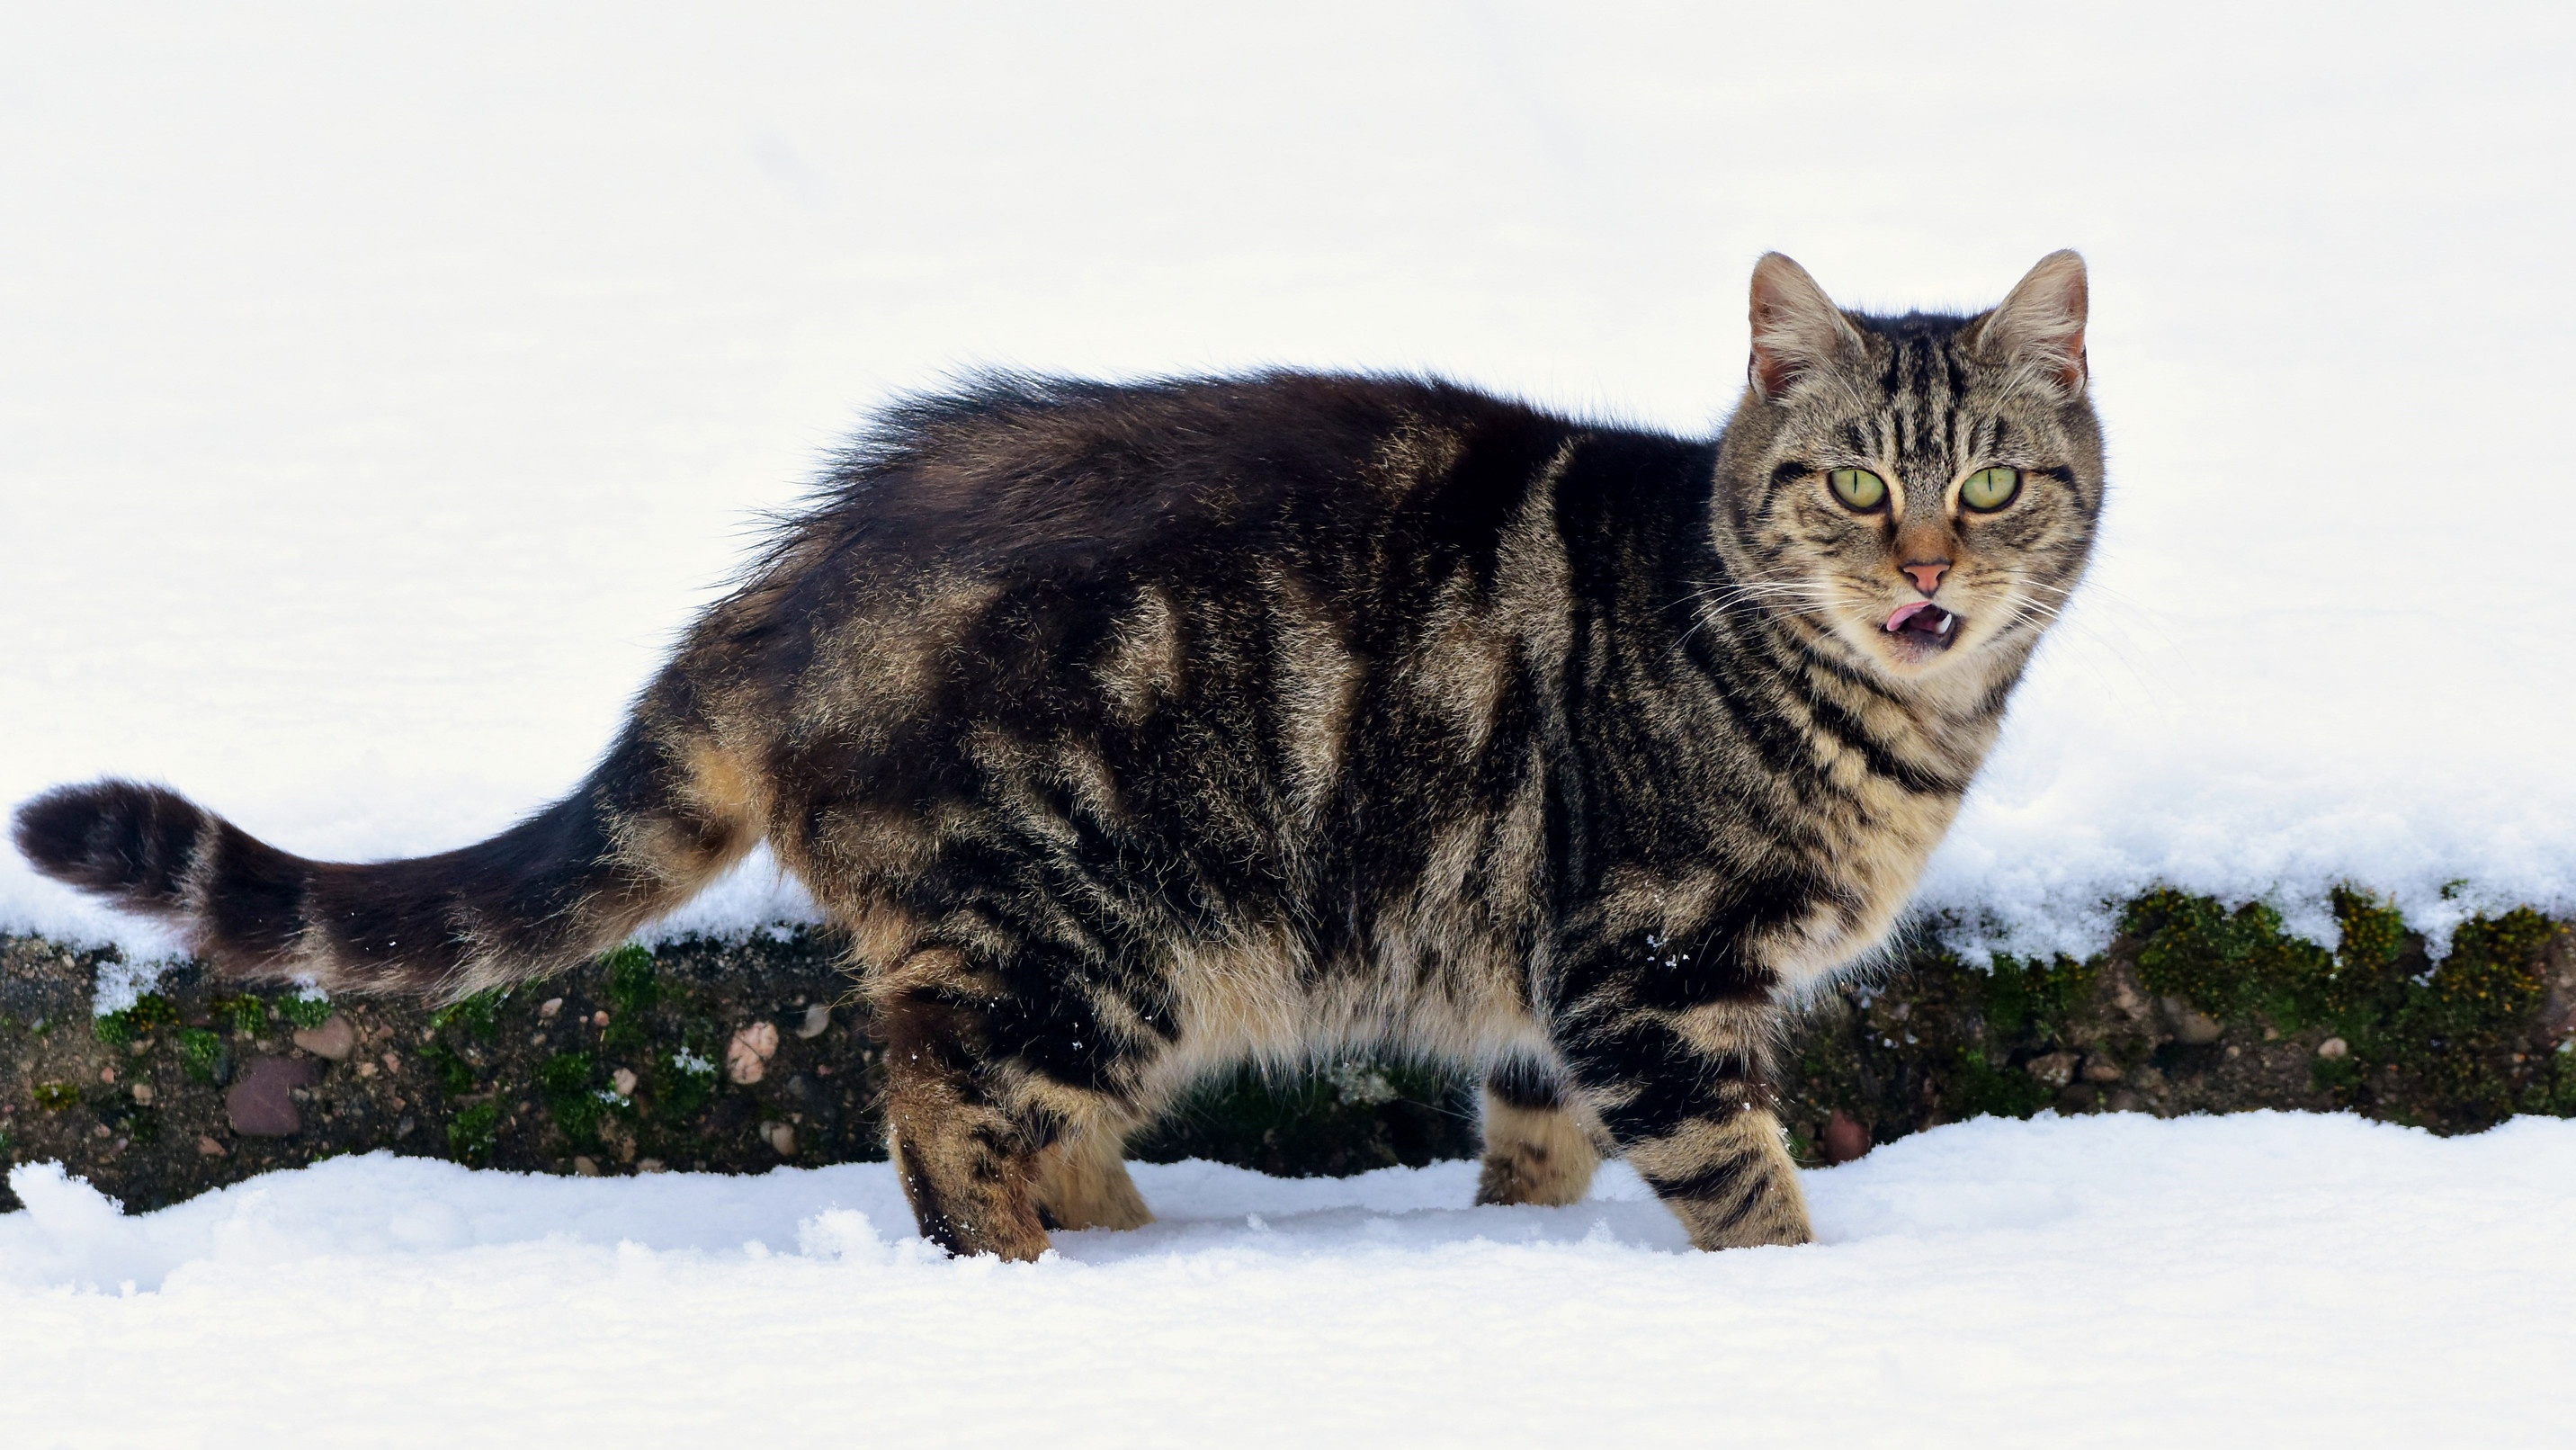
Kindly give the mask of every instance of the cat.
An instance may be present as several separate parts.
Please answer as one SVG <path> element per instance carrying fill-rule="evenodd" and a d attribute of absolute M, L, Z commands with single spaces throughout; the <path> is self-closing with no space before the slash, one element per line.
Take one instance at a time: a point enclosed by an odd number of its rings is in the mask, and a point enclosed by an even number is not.
<path fill-rule="evenodd" d="M 892 408 L 831 467 L 814 502 L 693 627 L 579 790 L 488 841 L 424 859 L 327 865 L 280 852 L 164 788 L 112 780 L 55 789 L 19 809 L 15 842 L 45 874 L 182 927 L 194 952 L 235 976 L 451 997 L 556 971 L 613 945 L 766 843 L 852 941 L 852 966 L 886 1042 L 888 1145 L 924 1235 L 955 1253 L 1033 1259 L 1056 1230 L 1146 1223 L 1121 1142 L 1191 1082 L 1218 1066 L 1376 1045 L 1485 1072 L 1481 1203 L 1576 1202 L 1605 1152 L 1631 1163 L 1702 1248 L 1805 1242 L 1810 1224 L 1764 1077 L 1776 1021 L 1802 992 L 1883 942 L 1988 750 L 2034 646 L 2085 568 L 2104 490 L 2085 358 L 2086 269 L 2058 251 L 1984 314 L 1873 316 L 1841 309 L 1787 256 L 1765 255 L 1752 274 L 1749 386 L 1714 439 L 1581 422 L 1437 380 L 1292 372 L 1118 386 L 1002 375 Z"/>

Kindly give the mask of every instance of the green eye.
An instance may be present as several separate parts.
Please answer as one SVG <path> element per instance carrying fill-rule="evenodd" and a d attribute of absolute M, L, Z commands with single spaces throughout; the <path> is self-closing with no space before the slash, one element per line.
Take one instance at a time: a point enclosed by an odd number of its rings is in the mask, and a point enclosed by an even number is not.
<path fill-rule="evenodd" d="M 1831 487 L 1840 500 L 1853 509 L 1865 511 L 1878 507 L 1886 497 L 1885 484 L 1879 476 L 1867 470 L 1854 468 L 1832 469 L 1828 476 Z"/>
<path fill-rule="evenodd" d="M 1999 509 L 2012 500 L 2017 493 L 2020 482 L 2019 470 L 2009 467 L 1989 467 L 1972 474 L 1961 487 L 1961 501 L 1970 509 L 1985 511 Z"/>

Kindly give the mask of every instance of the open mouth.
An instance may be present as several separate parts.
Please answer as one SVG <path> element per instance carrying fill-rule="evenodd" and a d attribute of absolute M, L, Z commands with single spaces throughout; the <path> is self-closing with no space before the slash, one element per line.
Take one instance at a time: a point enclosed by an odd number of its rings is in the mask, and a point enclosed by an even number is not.
<path fill-rule="evenodd" d="M 1929 601 L 1918 601 L 1898 607 L 1886 619 L 1883 628 L 1888 633 L 1905 637 L 1907 644 L 1945 650 L 1956 640 L 1959 616 Z"/>

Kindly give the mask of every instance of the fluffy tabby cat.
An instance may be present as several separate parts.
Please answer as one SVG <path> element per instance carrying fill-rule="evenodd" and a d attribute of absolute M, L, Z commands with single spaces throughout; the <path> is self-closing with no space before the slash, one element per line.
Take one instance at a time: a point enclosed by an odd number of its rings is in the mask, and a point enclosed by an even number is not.
<path fill-rule="evenodd" d="M 817 501 L 693 628 L 592 776 L 568 798 L 484 843 L 417 860 L 328 865 L 281 852 L 167 790 L 117 780 L 55 790 L 19 810 L 17 845 L 51 876 L 183 926 L 195 950 L 226 972 L 362 992 L 466 993 L 576 964 L 687 898 L 764 840 L 854 941 L 854 967 L 887 1040 L 889 1144 L 924 1233 L 955 1252 L 1034 1258 L 1053 1227 L 1136 1226 L 1149 1218 L 1121 1163 L 1121 1140 L 1212 1066 L 1376 1044 L 1486 1070 L 1484 1203 L 1566 1203 L 1581 1197 L 1603 1150 L 1632 1163 L 1705 1248 L 1805 1241 L 1809 1222 L 1765 1087 L 1765 1050 L 1785 1000 L 1882 941 L 1986 752 L 2034 644 L 2084 567 L 2103 490 L 2101 443 L 2086 391 L 2084 266 L 2059 251 L 1985 314 L 1878 317 L 1841 310 L 1784 255 L 1755 268 L 1749 391 L 1713 441 L 1578 422 L 1438 381 L 1290 373 L 1121 387 L 1007 377 L 895 408 L 834 467 Z"/>

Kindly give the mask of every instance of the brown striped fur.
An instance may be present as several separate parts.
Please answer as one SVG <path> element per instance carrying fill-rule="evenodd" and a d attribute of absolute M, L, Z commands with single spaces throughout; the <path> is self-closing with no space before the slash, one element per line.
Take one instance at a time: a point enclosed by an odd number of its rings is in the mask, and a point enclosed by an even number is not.
<path fill-rule="evenodd" d="M 1884 939 L 1991 743 L 2033 645 L 2083 570 L 2102 493 L 2101 449 L 2085 388 L 2081 262 L 2046 258 L 1998 309 L 1972 317 L 1848 313 L 1776 254 L 1755 270 L 1751 386 L 1720 437 L 1699 440 L 1574 421 L 1437 381 L 1289 373 L 1120 387 L 1006 377 L 895 408 L 851 450 L 738 590 L 704 615 L 579 791 L 493 840 L 425 859 L 337 866 L 278 852 L 169 791 L 117 781 L 60 789 L 20 809 L 17 843 L 47 873 L 183 926 L 196 950 L 232 974 L 451 996 L 556 970 L 613 944 L 766 842 L 854 941 L 853 965 L 887 1035 L 891 1148 L 925 1233 L 956 1251 L 1034 1257 L 1055 1229 L 1145 1222 L 1118 1146 L 1196 1077 L 1247 1057 L 1286 1065 L 1350 1047 L 1386 1047 L 1490 1068 L 1483 1202 L 1573 1201 L 1604 1151 L 1635 1165 L 1704 1247 L 1803 1241 L 1807 1218 L 1763 1083 L 1781 1004 Z M 1990 512 L 1964 506 L 1962 482 L 1994 465 L 2019 469 L 2020 492 Z M 1877 506 L 1846 503 L 1828 479 L 1856 467 L 1884 481 Z"/>

